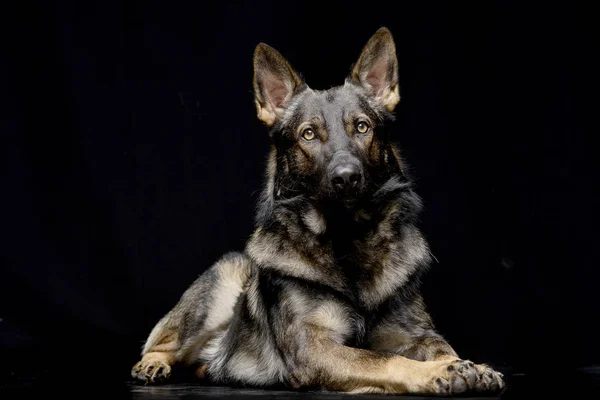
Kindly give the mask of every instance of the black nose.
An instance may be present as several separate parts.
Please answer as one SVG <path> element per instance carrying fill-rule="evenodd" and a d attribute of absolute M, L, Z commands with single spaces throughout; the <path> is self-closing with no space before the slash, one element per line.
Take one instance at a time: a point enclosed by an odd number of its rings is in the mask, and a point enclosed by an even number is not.
<path fill-rule="evenodd" d="M 361 179 L 361 175 L 360 170 L 358 166 L 353 164 L 346 164 L 335 167 L 332 173 L 331 178 L 331 182 L 333 186 L 336 190 L 344 190 L 355 187 L 358 185 Z"/>

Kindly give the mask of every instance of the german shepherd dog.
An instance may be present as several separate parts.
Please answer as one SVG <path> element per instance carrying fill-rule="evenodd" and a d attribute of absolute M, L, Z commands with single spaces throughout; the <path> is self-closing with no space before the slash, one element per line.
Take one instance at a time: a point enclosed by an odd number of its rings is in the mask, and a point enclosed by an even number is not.
<path fill-rule="evenodd" d="M 271 145 L 265 184 L 257 209 L 255 229 L 242 253 L 228 253 L 206 271 L 184 292 L 178 303 L 152 330 L 143 347 L 142 358 L 132 369 L 132 377 L 150 383 L 169 378 L 173 366 L 180 365 L 217 384 L 355 392 L 444 395 L 475 391 L 497 391 L 504 386 L 502 375 L 488 366 L 462 359 L 435 329 L 418 289 L 419 279 L 432 259 L 425 239 L 416 226 L 421 203 L 406 172 L 401 155 L 390 139 L 389 128 L 394 109 L 400 100 L 395 43 L 388 28 L 380 28 L 368 42 L 343 85 L 322 91 L 310 89 L 278 51 L 261 42 L 255 49 L 253 86 L 258 117 L 270 129 Z"/>

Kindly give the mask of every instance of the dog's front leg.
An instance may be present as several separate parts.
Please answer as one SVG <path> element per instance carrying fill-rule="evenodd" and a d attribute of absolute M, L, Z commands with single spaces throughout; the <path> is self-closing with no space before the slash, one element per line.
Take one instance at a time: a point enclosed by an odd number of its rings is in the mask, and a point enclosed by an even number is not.
<path fill-rule="evenodd" d="M 445 394 L 462 393 L 475 387 L 477 377 L 475 365 L 469 361 L 455 360 L 446 360 L 421 362 L 397 355 L 344 346 L 327 339 L 317 332 L 318 328 L 313 327 L 308 344 L 296 353 L 293 376 L 300 386 L 320 387 L 326 390 L 362 393 L 433 394 Z"/>
<path fill-rule="evenodd" d="M 262 286 L 269 289 L 269 296 L 261 298 L 278 300 L 265 305 L 272 317 L 270 328 L 279 353 L 283 357 L 289 382 L 299 387 L 320 388 L 333 391 L 393 393 L 398 394 L 449 394 L 485 390 L 478 376 L 478 368 L 473 362 L 450 358 L 422 361 L 416 360 L 378 348 L 357 348 L 344 345 L 357 331 L 351 308 L 342 299 L 307 285 L 299 285 L 297 280 L 291 281 L 284 277 L 264 274 Z M 260 296 L 252 296 L 252 287 L 249 291 L 251 300 Z M 399 328 L 395 323 L 389 328 Z"/>
<path fill-rule="evenodd" d="M 298 387 L 319 388 L 333 391 L 408 394 L 445 394 L 460 393 L 471 390 L 477 390 L 477 368 L 472 362 L 452 359 L 429 361 L 416 361 L 400 355 L 367 349 L 354 348 L 344 345 L 348 336 L 352 334 L 352 321 L 345 305 L 338 300 L 314 293 L 310 294 L 290 285 L 277 297 L 280 301 L 273 305 L 272 313 L 281 317 L 271 320 L 275 323 L 272 328 L 280 353 L 284 358 L 290 382 Z"/>
<path fill-rule="evenodd" d="M 447 341 L 434 331 L 428 330 L 417 336 L 411 337 L 397 333 L 403 337 L 404 343 L 396 348 L 391 350 L 392 353 L 398 354 L 411 359 L 425 361 L 450 361 L 461 360 L 457 354 Z M 487 365 L 483 364 L 474 364 L 477 378 L 473 387 L 479 391 L 496 391 L 504 386 L 502 375 Z"/>
<path fill-rule="evenodd" d="M 392 307 L 389 313 L 382 318 L 382 322 L 373 328 L 369 342 L 369 348 L 376 351 L 395 354 L 417 361 L 461 361 L 458 355 L 448 342 L 436 331 L 420 297 L 416 297 L 411 301 L 397 302 L 398 307 Z M 504 384 L 501 374 L 485 364 L 475 364 L 474 368 L 476 372 L 476 380 L 473 388 L 479 391 L 495 391 L 502 388 Z"/>

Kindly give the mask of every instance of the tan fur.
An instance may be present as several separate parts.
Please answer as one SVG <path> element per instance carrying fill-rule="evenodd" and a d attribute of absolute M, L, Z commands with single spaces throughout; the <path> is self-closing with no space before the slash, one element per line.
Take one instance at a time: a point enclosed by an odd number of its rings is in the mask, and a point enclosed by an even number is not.
<path fill-rule="evenodd" d="M 264 122 L 268 126 L 272 126 L 275 122 L 277 118 L 277 110 L 272 107 L 265 105 L 266 106 L 261 105 L 258 101 L 254 101 L 257 109 L 257 115 L 258 119 Z"/>
<path fill-rule="evenodd" d="M 164 352 L 154 351 L 145 354 L 139 362 L 132 368 L 132 377 L 148 382 L 148 381 L 152 382 L 168 378 L 171 373 L 171 366 L 173 366 L 175 362 L 175 357 L 173 352 L 168 351 Z"/>
<path fill-rule="evenodd" d="M 295 371 L 295 378 L 305 384 L 318 384 L 328 390 L 361 393 L 393 393 L 397 394 L 412 393 L 445 393 L 444 387 L 452 378 L 457 379 L 456 370 L 447 369 L 456 361 L 450 360 L 419 362 L 395 355 L 380 353 L 369 350 L 348 347 L 327 339 L 328 335 L 321 333 L 319 329 L 313 329 L 309 347 L 305 356 L 305 363 L 311 367 Z"/>
<path fill-rule="evenodd" d="M 208 371 L 208 366 L 206 365 L 201 365 L 196 369 L 195 373 L 196 377 L 200 379 L 204 379 L 206 377 L 207 369 Z"/>
<path fill-rule="evenodd" d="M 399 87 L 400 86 L 396 85 L 388 90 L 386 89 L 385 93 L 381 97 L 381 101 L 385 106 L 388 111 L 393 111 L 400 100 Z"/>
<path fill-rule="evenodd" d="M 166 327 L 167 318 L 162 318 L 156 325 L 151 332 L 143 347 L 142 354 L 143 355 L 151 351 L 157 351 L 153 349 L 157 346 L 168 347 L 170 349 L 158 350 L 159 351 L 171 351 L 177 347 L 177 334 L 175 330 L 171 328 Z"/>

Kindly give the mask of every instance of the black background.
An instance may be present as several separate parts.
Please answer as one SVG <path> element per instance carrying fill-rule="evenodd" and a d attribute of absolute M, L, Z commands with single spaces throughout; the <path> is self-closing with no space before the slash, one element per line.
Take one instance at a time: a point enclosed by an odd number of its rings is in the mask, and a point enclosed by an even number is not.
<path fill-rule="evenodd" d="M 439 329 L 463 357 L 522 373 L 587 366 L 600 361 L 597 343 L 597 262 L 595 217 L 598 194 L 591 126 L 586 119 L 592 108 L 591 63 L 598 46 L 591 40 L 591 11 L 571 4 L 528 6 L 505 2 L 310 2 L 84 2 L 35 3 L 2 13 L 0 163 L 2 170 L 0 210 L 2 276 L 0 282 L 0 354 L 2 375 L 47 374 L 127 377 L 152 326 L 171 308 L 188 285 L 226 250 L 241 250 L 253 227 L 253 214 L 269 144 L 266 130 L 256 118 L 251 89 L 253 48 L 261 40 L 280 50 L 313 88 L 322 89 L 341 84 L 366 41 L 381 26 L 388 26 L 396 39 L 402 100 L 397 110 L 396 137 L 410 165 L 425 206 L 421 226 L 438 261 L 424 280 L 425 297 Z"/>

